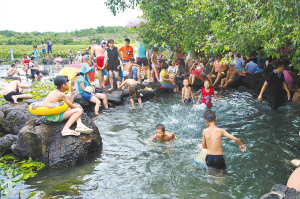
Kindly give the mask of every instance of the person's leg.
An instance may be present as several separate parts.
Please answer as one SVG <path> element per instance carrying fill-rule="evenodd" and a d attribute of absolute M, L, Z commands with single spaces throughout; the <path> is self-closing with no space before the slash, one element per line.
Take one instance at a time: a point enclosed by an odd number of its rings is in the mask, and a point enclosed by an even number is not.
<path fill-rule="evenodd" d="M 139 96 L 138 101 L 138 102 L 141 108 L 143 108 L 141 96 L 140 98 Z"/>
<path fill-rule="evenodd" d="M 210 81 L 210 85 L 212 85 L 212 78 L 213 78 L 217 77 L 213 74 L 209 75 L 207 75 L 208 80 Z"/>
<path fill-rule="evenodd" d="M 112 88 L 108 89 L 109 91 L 114 89 L 113 82 L 113 72 L 111 69 L 109 72 L 109 79 L 111 87 Z"/>
<path fill-rule="evenodd" d="M 119 71 L 115 71 L 115 76 L 118 81 L 117 84 L 119 86 L 121 84 L 122 80 L 119 76 Z"/>
<path fill-rule="evenodd" d="M 30 94 L 21 94 L 19 95 L 12 95 L 11 97 L 13 100 L 16 105 L 18 103 L 18 99 L 32 99 L 32 95 Z"/>
<path fill-rule="evenodd" d="M 226 78 L 223 78 L 221 81 L 221 85 L 220 83 L 219 87 L 223 87 L 223 86 L 226 82 Z"/>
<path fill-rule="evenodd" d="M 233 79 L 230 79 L 226 81 L 225 79 L 226 82 L 224 86 L 225 88 L 231 81 L 232 83 Z"/>
<path fill-rule="evenodd" d="M 290 176 L 289 178 L 286 186 L 292 188 L 293 188 L 297 191 L 300 192 L 300 185 L 299 181 L 300 177 L 300 168 L 297 168 Z"/>
<path fill-rule="evenodd" d="M 132 108 L 135 108 L 134 98 L 130 98 L 130 103 L 131 101 Z"/>
<path fill-rule="evenodd" d="M 195 78 L 196 75 L 192 74 L 190 76 L 192 77 L 191 84 L 192 86 L 194 84 Z"/>
<path fill-rule="evenodd" d="M 158 82 L 160 82 L 158 74 L 158 70 L 157 66 L 152 68 L 154 69 L 152 70 L 154 70 L 157 81 Z"/>
<path fill-rule="evenodd" d="M 95 96 L 99 99 L 103 100 L 103 104 L 105 109 L 108 109 L 108 105 L 107 96 L 105 94 L 97 93 Z"/>
<path fill-rule="evenodd" d="M 215 84 L 217 84 L 220 79 L 222 75 L 221 73 L 218 73 L 217 77 L 213 85 L 211 86 L 215 86 Z"/>
<path fill-rule="evenodd" d="M 292 99 L 293 102 L 297 102 L 300 101 L 300 92 L 295 92 Z"/>
<path fill-rule="evenodd" d="M 101 102 L 96 96 L 93 96 L 90 100 L 90 102 L 92 102 L 96 104 L 94 110 L 95 115 L 99 115 L 99 110 Z"/>
<path fill-rule="evenodd" d="M 137 74 L 138 78 L 138 82 L 141 83 L 141 68 L 139 67 L 137 67 L 138 73 Z"/>
<path fill-rule="evenodd" d="M 102 70 L 98 70 L 98 74 L 99 86 L 98 88 L 102 89 L 100 88 L 105 88 L 105 87 L 103 83 L 103 74 Z"/>
<path fill-rule="evenodd" d="M 69 109 L 63 113 L 63 120 L 69 119 L 68 120 L 61 132 L 63 134 L 65 132 L 67 132 L 71 130 L 70 128 L 73 123 L 76 122 L 77 122 L 77 126 L 84 126 L 81 120 L 81 116 L 83 112 L 83 109 L 81 108 L 77 108 L 73 109 Z"/>
<path fill-rule="evenodd" d="M 145 65 L 146 74 L 147 72 L 148 82 L 153 82 L 150 72 L 150 67 L 148 64 L 146 67 Z"/>

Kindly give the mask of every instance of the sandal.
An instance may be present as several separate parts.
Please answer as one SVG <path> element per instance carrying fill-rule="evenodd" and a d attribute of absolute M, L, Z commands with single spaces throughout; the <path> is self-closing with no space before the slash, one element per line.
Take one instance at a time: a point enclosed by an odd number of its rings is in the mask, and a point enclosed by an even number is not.
<path fill-rule="evenodd" d="M 69 131 L 65 131 L 63 132 L 62 130 L 61 134 L 62 132 L 62 136 L 68 136 L 69 135 L 78 136 L 81 134 L 72 130 L 67 130 Z"/>
<path fill-rule="evenodd" d="M 94 131 L 92 130 L 94 129 L 91 129 L 85 126 L 81 126 L 83 127 L 76 127 L 75 131 L 78 132 L 84 133 L 85 134 L 89 134 Z"/>

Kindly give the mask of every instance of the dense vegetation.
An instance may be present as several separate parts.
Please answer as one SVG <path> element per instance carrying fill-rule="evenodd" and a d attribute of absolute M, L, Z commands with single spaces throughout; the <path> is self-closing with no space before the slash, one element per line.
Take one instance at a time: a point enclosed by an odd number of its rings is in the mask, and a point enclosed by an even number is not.
<path fill-rule="evenodd" d="M 42 41 L 47 42 L 50 38 L 54 44 L 73 45 L 91 45 L 93 38 L 100 42 L 104 38 L 107 40 L 111 38 L 117 40 L 122 40 L 122 41 L 126 38 L 134 39 L 135 36 L 131 34 L 127 29 L 119 26 L 117 27 L 108 27 L 100 26 L 95 29 L 91 28 L 89 29 L 77 30 L 70 32 L 61 32 L 57 33 L 53 32 L 16 32 L 8 30 L 0 31 L 0 45 L 40 45 Z"/>
<path fill-rule="evenodd" d="M 213 49 L 213 53 L 223 55 L 226 53 L 235 52 L 245 55 L 257 55 L 259 49 L 263 49 L 268 52 L 268 56 L 280 56 L 276 50 L 284 44 L 290 47 L 292 62 L 295 65 L 299 64 L 300 60 L 300 1 L 288 0 L 265 0 L 261 1 L 255 0 L 215 0 L 217 1 L 206 0 L 106 0 L 106 6 L 115 14 L 123 11 L 127 8 L 134 8 L 139 7 L 143 12 L 143 18 L 148 20 L 149 22 L 142 25 L 136 30 L 144 41 L 150 44 L 157 45 L 162 45 L 166 44 L 174 49 L 176 46 L 202 54 L 209 54 Z"/>

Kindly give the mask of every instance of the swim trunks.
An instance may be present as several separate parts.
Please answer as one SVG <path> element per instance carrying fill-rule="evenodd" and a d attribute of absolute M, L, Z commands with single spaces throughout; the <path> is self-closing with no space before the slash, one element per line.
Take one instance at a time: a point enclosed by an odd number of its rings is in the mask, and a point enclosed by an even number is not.
<path fill-rule="evenodd" d="M 135 93 L 136 98 L 140 98 L 140 85 L 136 84 L 137 85 L 130 85 L 129 96 L 130 100 L 131 98 L 132 100 Z"/>
<path fill-rule="evenodd" d="M 31 69 L 31 73 L 34 78 L 35 75 L 39 75 L 40 73 L 40 71 L 35 69 Z"/>
<path fill-rule="evenodd" d="M 104 57 L 105 58 L 104 56 L 99 56 L 99 58 L 98 56 L 96 60 L 97 68 L 98 70 L 102 70 L 103 68 Z"/>
<path fill-rule="evenodd" d="M 63 119 L 63 113 L 58 113 L 60 114 L 46 115 L 45 116 L 46 120 L 50 121 L 51 122 L 61 122 Z"/>
<path fill-rule="evenodd" d="M 196 69 L 192 71 L 192 74 L 197 75 L 197 76 L 200 75 L 201 70 L 200 69 Z"/>
<path fill-rule="evenodd" d="M 149 65 L 148 60 L 147 58 L 137 58 L 136 64 L 140 65 L 141 66 L 148 66 Z"/>
<path fill-rule="evenodd" d="M 131 73 L 127 71 L 123 71 L 123 77 L 129 78 L 128 77 L 130 74 Z"/>
<path fill-rule="evenodd" d="M 158 64 L 156 63 L 152 63 L 152 68 L 157 68 L 158 66 Z"/>
<path fill-rule="evenodd" d="M 188 104 L 192 102 L 192 98 L 187 99 L 186 97 L 184 100 L 185 105 L 186 104 Z"/>
<path fill-rule="evenodd" d="M 207 153 L 205 160 L 208 167 L 212 167 L 218 169 L 225 169 L 226 167 L 226 163 L 223 155 L 208 155 Z"/>
<path fill-rule="evenodd" d="M 20 93 L 19 90 L 19 88 L 17 88 L 17 91 L 13 91 L 3 96 L 6 101 L 8 101 L 13 102 L 14 100 L 12 98 L 13 95 L 20 95 L 25 93 Z M 17 101 L 22 101 L 23 99 L 22 98 L 18 98 Z"/>

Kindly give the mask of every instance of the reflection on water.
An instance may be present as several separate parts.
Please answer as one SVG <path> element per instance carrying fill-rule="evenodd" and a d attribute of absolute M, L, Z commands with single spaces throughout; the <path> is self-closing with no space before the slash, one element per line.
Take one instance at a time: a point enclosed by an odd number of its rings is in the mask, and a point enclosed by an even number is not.
<path fill-rule="evenodd" d="M 290 103 L 276 111 L 271 111 L 266 102 L 258 103 L 255 95 L 247 91 L 240 92 L 236 90 L 224 90 L 217 93 L 222 102 L 222 106 L 213 98 L 213 109 L 217 114 L 217 126 L 223 128 L 240 139 L 247 147 L 247 151 L 242 153 L 234 141 L 224 138 L 223 143 L 224 156 L 227 163 L 227 170 L 225 174 L 221 174 L 215 170 L 208 169 L 203 162 L 194 163 L 199 153 L 197 145 L 201 143 L 202 131 L 206 126 L 203 119 L 203 112 L 207 109 L 201 105 L 181 105 L 181 94 L 167 94 L 163 97 L 144 102 L 144 109 L 130 109 L 130 103 L 117 107 L 112 112 L 106 112 L 94 118 L 103 138 L 103 152 L 101 156 L 96 154 L 84 163 L 75 167 L 60 171 L 47 169 L 41 172 L 34 178 L 26 182 L 27 187 L 24 191 L 35 190 L 40 194 L 36 197 L 51 197 L 55 198 L 67 196 L 82 198 L 172 198 L 257 198 L 269 191 L 274 184 L 286 184 L 288 178 L 293 168 L 284 161 L 299 158 L 299 141 L 298 143 L 300 105 L 296 103 Z M 154 135 L 154 126 L 159 123 L 165 124 L 167 130 L 175 133 L 179 140 L 168 143 L 146 141 Z"/>

